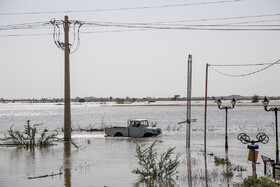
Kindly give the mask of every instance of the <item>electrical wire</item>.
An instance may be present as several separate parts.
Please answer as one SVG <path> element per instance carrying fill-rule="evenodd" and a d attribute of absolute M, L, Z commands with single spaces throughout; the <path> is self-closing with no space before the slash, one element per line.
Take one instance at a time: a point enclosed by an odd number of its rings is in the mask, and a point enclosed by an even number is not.
<path fill-rule="evenodd" d="M 280 25 L 280 24 L 275 24 L 263 25 L 265 24 L 257 25 L 247 25 L 245 24 L 252 23 L 256 23 L 254 22 L 243 22 L 233 23 L 215 24 L 191 24 L 193 25 L 187 24 L 172 24 L 170 25 L 162 23 L 161 24 L 155 23 L 140 23 L 142 22 L 134 23 L 127 23 L 107 22 L 88 22 L 84 21 L 84 24 L 91 25 L 96 26 L 94 25 L 105 26 L 136 26 L 134 27 L 143 26 L 172 26 L 191 27 L 231 27 L 279 27 Z M 267 21 L 263 20 L 262 22 L 269 22 L 272 20 Z M 280 21 L 280 19 L 276 19 L 278 20 L 273 20 L 276 21 Z"/>
<path fill-rule="evenodd" d="M 194 21 L 227 20 L 232 19 L 255 18 L 265 17 L 272 16 L 280 16 L 280 14 L 267 14 L 265 15 L 253 15 L 249 16 L 229 17 L 220 18 L 204 19 L 172 21 L 143 23 L 125 23 L 103 22 L 96 22 L 84 21 L 85 27 L 99 26 L 102 27 L 122 27 L 125 29 L 111 30 L 99 31 L 95 31 L 81 32 L 86 34 L 95 33 L 102 33 L 125 32 L 138 31 L 155 30 L 160 29 L 179 30 L 216 30 L 227 31 L 225 30 L 234 31 L 245 31 L 249 30 L 254 31 L 277 31 L 280 29 L 271 28 L 267 28 L 270 27 L 279 27 L 280 25 L 273 24 L 263 25 L 265 24 L 259 25 L 244 25 L 242 24 L 257 23 L 272 22 L 276 21 L 280 21 L 280 19 L 274 19 L 240 22 L 216 24 L 194 24 L 190 25 L 190 24 L 186 25 L 182 24 L 167 24 L 170 23 L 181 23 L 190 21 L 190 22 Z M 0 31 L 16 30 L 23 29 L 21 30 L 42 29 L 48 29 L 52 25 L 50 20 L 49 22 L 42 22 L 26 23 L 18 24 L 0 25 Z M 40 33 L 40 34 L 35 33 L 33 34 L 12 34 L 0 35 L 0 37 L 19 36 L 38 36 L 51 35 L 49 34 Z M 214 29 L 208 27 L 240 27 L 236 29 L 223 28 Z M 245 27 L 258 27 L 249 29 Z M 261 28 L 263 27 L 267 27 L 266 29 Z M 60 25 L 61 23 L 64 21 L 60 21 Z M 60 29 L 58 27 L 56 29 Z"/>
<path fill-rule="evenodd" d="M 74 20 L 69 20 L 68 22 L 69 28 L 70 26 L 69 31 L 71 27 L 72 24 L 73 34 L 73 41 L 71 42 L 69 42 L 69 48 L 70 54 L 71 54 L 77 51 L 80 45 L 80 28 L 83 24 L 84 23 Z M 60 39 L 61 38 L 60 33 L 60 25 L 62 25 L 64 29 L 65 27 L 65 22 L 61 20 L 57 20 L 53 19 L 50 22 L 50 24 L 52 24 L 54 28 L 53 33 L 53 40 L 57 47 L 63 51 L 65 51 L 65 43 L 61 42 Z"/>
<path fill-rule="evenodd" d="M 198 29 L 198 25 L 182 26 L 168 26 L 150 25 L 132 24 L 121 24 L 115 23 L 107 24 L 95 22 L 84 22 L 84 24 L 92 25 L 96 26 L 105 27 L 113 27 L 132 28 L 150 29 L 154 29 L 173 30 L 194 30 L 221 31 L 280 31 L 280 28 L 201 28 L 202 26 L 206 27 L 210 27 L 212 25 L 201 25 Z M 221 25 L 224 26 L 226 25 Z M 276 25 L 279 26 L 280 26 L 280 25 Z"/>
<path fill-rule="evenodd" d="M 42 34 L 38 33 L 39 34 L 33 33 L 29 33 L 31 34 L 14 34 L 0 35 L 0 37 L 12 37 L 27 36 L 50 36 L 54 34 L 51 33 L 44 33 L 46 34 L 40 33 Z"/>
<path fill-rule="evenodd" d="M 218 21 L 223 20 L 240 19 L 257 18 L 266 17 L 279 16 L 280 14 L 280 13 L 276 13 L 274 14 L 268 14 L 256 15 L 242 16 L 228 17 L 212 18 L 195 19 L 189 20 L 185 20 L 173 21 L 165 22 L 167 21 L 161 22 L 153 22 L 156 23 L 173 23 L 178 22 L 176 23 L 181 22 L 193 22 L 210 21 Z"/>
<path fill-rule="evenodd" d="M 49 22 L 35 22 L 33 23 L 27 23 L 7 25 L 0 25 L 0 30 L 4 31 L 5 30 L 10 30 L 25 29 L 36 29 L 44 27 L 49 26 Z"/>
<path fill-rule="evenodd" d="M 224 73 L 212 67 L 213 66 L 245 66 L 245 65 L 209 65 L 210 68 L 216 72 L 222 75 L 232 77 L 242 77 L 252 75 L 258 73 L 267 69 L 276 64 L 279 64 L 280 60 L 275 61 L 277 62 L 271 63 L 267 66 L 263 68 L 256 71 L 251 72 L 249 73 L 236 75 Z M 252 65 L 246 64 L 247 67 L 248 66 L 254 66 L 265 65 L 264 63 L 262 64 L 250 64 Z"/>
<path fill-rule="evenodd" d="M 216 4 L 230 3 L 234 2 L 247 1 L 245 0 L 222 0 L 220 1 L 203 2 L 193 3 L 178 4 L 168 5 L 161 5 L 151 6 L 133 7 L 115 8 L 100 9 L 84 10 L 79 10 L 59 11 L 55 11 L 37 12 L 26 12 L 8 13 L 0 13 L 0 16 L 13 15 L 26 15 L 45 14 L 64 13 L 78 13 L 95 12 L 114 11 L 121 11 L 132 10 L 151 9 L 162 8 L 181 7 L 190 6 Z"/>
<path fill-rule="evenodd" d="M 218 64 L 211 64 L 212 68 L 214 66 L 219 66 L 226 67 L 230 66 L 231 67 L 246 66 L 261 66 L 266 65 L 270 65 L 273 63 L 261 63 L 257 64 L 222 64 L 224 65 Z M 276 64 L 280 64 L 279 59 Z"/>
<path fill-rule="evenodd" d="M 239 19 L 256 18 L 267 17 L 276 16 L 280 16 L 280 13 L 275 13 L 277 14 L 273 14 L 255 15 L 244 16 L 230 17 L 213 18 L 201 19 L 186 20 L 172 21 L 155 22 L 145 23 L 133 23 L 136 24 L 158 24 L 177 23 L 192 22 L 209 21 L 228 20 L 235 19 Z M 4 25 L 0 25 L 0 30 L 7 30 L 26 29 L 37 29 L 43 27 L 49 27 L 50 23 L 51 22 L 47 21 L 45 22 L 40 22 L 28 23 Z M 267 20 L 249 21 L 245 22 L 227 23 L 221 24 L 219 25 L 239 24 L 258 23 L 264 22 L 279 21 L 280 19 L 275 19 L 271 20 Z M 112 22 L 99 22 L 102 23 L 114 23 Z M 124 24 L 129 24 L 127 23 L 121 23 Z"/>

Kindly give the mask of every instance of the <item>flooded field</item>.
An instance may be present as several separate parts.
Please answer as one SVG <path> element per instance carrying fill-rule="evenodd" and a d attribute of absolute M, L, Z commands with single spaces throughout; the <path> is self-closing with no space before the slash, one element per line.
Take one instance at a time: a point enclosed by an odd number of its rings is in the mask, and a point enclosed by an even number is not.
<path fill-rule="evenodd" d="M 11 147 L 0 146 L 1 169 L 0 174 L 0 186 L 9 187 L 30 186 L 28 187 L 50 186 L 145 186 L 138 181 L 138 176 L 131 172 L 138 167 L 135 149 L 137 144 L 150 146 L 156 139 L 156 148 L 159 154 L 166 151 L 170 147 L 176 147 L 175 153 L 182 153 L 180 159 L 181 163 L 178 169 L 178 173 L 174 176 L 174 186 L 233 186 L 241 182 L 246 177 L 252 174 L 251 162 L 247 161 L 248 153 L 247 145 L 243 144 L 236 138 L 239 133 L 246 132 L 253 140 L 258 132 L 265 132 L 271 140 L 266 144 L 259 143 L 259 153 L 257 169 L 258 176 L 262 176 L 264 167 L 260 155 L 265 155 L 275 160 L 275 133 L 274 112 L 265 112 L 262 106 L 238 106 L 228 112 L 228 126 L 229 148 L 227 154 L 224 149 L 225 111 L 220 110 L 215 106 L 208 106 L 207 137 L 207 155 L 203 153 L 204 147 L 203 143 L 204 129 L 204 106 L 196 106 L 192 108 L 192 118 L 198 120 L 191 125 L 191 153 L 186 152 L 186 129 L 185 124 L 177 125 L 179 121 L 184 121 L 186 117 L 186 106 L 144 106 L 114 107 L 104 106 L 92 103 L 72 105 L 72 129 L 87 128 L 100 128 L 106 126 L 126 126 L 126 121 L 131 118 L 145 118 L 153 122 L 158 122 L 157 126 L 163 130 L 163 134 L 158 137 L 140 139 L 122 138 L 105 138 L 103 132 L 72 132 L 72 138 L 80 148 L 76 148 L 67 143 L 59 142 L 54 146 L 44 149 L 37 148 L 33 151 Z M 28 119 L 33 123 L 43 123 L 42 128 L 46 127 L 51 131 L 57 130 L 62 138 L 63 116 L 63 105 L 51 104 L 4 103 L 0 105 L 0 138 L 4 137 L 11 125 L 16 129 L 22 130 Z M 235 171 L 226 165 L 215 165 L 214 160 L 215 156 L 229 159 L 233 166 L 243 166 L 247 171 Z M 34 179 L 27 179 L 33 177 L 61 173 L 63 174 L 57 176 Z"/>

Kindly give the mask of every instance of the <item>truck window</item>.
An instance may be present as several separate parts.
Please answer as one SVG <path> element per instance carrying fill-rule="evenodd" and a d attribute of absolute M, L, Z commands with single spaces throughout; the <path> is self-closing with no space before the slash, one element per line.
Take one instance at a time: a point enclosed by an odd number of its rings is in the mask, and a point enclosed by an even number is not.
<path fill-rule="evenodd" d="M 148 126 L 148 121 L 141 121 L 141 126 Z"/>
<path fill-rule="evenodd" d="M 132 127 L 140 127 L 140 122 L 136 121 L 131 121 L 130 124 Z"/>

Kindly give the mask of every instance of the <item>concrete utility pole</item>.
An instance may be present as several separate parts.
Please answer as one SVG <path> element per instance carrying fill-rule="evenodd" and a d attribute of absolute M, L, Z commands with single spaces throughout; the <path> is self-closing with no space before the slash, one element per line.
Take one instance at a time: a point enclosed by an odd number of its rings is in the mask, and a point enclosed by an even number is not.
<path fill-rule="evenodd" d="M 70 97 L 70 68 L 69 59 L 70 55 L 69 42 L 69 25 L 68 16 L 65 16 L 64 25 L 64 31 L 65 35 L 64 35 L 65 55 L 65 84 L 64 103 L 64 140 L 67 141 L 71 140 L 71 116 Z"/>
<path fill-rule="evenodd" d="M 192 55 L 189 55 L 188 58 L 188 70 L 187 87 L 187 119 L 186 136 L 186 147 L 189 148 L 190 148 L 190 139 L 191 133 L 190 135 L 191 127 L 191 96 L 192 80 Z"/>
<path fill-rule="evenodd" d="M 54 31 L 53 36 L 54 42 L 58 48 L 64 51 L 65 59 L 65 71 L 64 78 L 65 82 L 64 86 L 65 90 L 64 95 L 64 140 L 67 141 L 71 140 L 71 119 L 70 90 L 70 64 L 69 62 L 70 54 L 76 52 L 80 45 L 79 31 L 82 24 L 81 22 L 72 20 L 68 21 L 68 17 L 66 14 L 64 21 L 62 20 L 57 20 L 53 19 L 49 22 L 54 26 Z M 70 24 L 72 28 L 73 26 L 73 31 L 74 31 L 73 35 L 74 37 L 72 43 L 69 43 L 69 34 Z M 60 35 L 60 26 L 63 25 L 64 31 L 64 42 L 59 41 L 61 40 Z"/>
<path fill-rule="evenodd" d="M 207 124 L 207 105 L 208 89 L 208 68 L 209 64 L 207 62 L 206 67 L 206 73 L 205 88 L 205 103 L 204 118 L 204 154 L 206 154 L 206 146 L 207 148 L 206 142 L 207 134 L 206 136 Z"/>

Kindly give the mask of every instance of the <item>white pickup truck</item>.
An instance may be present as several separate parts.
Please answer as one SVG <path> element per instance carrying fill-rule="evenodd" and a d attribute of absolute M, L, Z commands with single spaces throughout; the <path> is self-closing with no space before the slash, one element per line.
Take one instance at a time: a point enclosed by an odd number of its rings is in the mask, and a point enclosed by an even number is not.
<path fill-rule="evenodd" d="M 127 127 L 113 127 L 105 128 L 105 136 L 122 137 L 128 137 L 137 138 L 146 137 L 157 136 L 161 134 L 161 129 L 156 127 L 150 127 L 149 124 L 148 120 L 144 119 L 129 119 L 127 123 Z"/>

